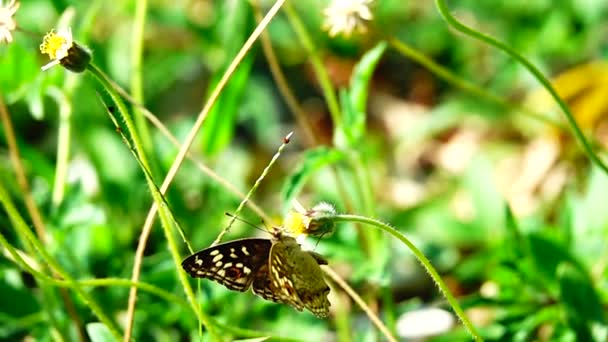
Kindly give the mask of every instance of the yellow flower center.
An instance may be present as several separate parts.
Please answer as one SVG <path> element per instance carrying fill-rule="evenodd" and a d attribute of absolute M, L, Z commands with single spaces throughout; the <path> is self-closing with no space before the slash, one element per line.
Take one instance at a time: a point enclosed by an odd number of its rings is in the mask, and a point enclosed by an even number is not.
<path fill-rule="evenodd" d="M 283 222 L 283 225 L 286 230 L 292 234 L 298 235 L 303 234 L 306 230 L 309 219 L 305 218 L 304 215 L 294 211 L 289 211 L 286 218 Z"/>
<path fill-rule="evenodd" d="M 51 59 L 58 59 L 64 58 L 67 54 L 67 50 L 71 47 L 66 45 L 69 44 L 68 40 L 64 37 L 57 34 L 53 31 L 51 31 L 43 38 L 43 42 L 40 46 L 40 50 L 43 54 L 47 54 Z"/>

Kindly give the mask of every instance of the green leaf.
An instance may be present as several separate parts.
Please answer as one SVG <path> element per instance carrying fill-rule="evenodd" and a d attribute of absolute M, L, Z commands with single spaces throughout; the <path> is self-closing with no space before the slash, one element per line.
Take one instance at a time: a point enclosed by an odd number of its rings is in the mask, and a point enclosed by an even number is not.
<path fill-rule="evenodd" d="M 203 150 L 207 155 L 214 155 L 226 147 L 232 138 L 240 102 L 250 75 L 253 63 L 253 57 L 250 53 L 239 65 L 224 88 L 206 119 L 201 131 L 201 142 Z M 238 6 L 227 1 L 218 14 L 225 19 L 221 21 L 223 25 L 217 29 L 220 41 L 226 42 L 223 53 L 228 57 L 224 59 L 222 67 L 215 74 L 209 86 L 209 94 L 215 89 L 225 71 L 242 46 L 249 34 L 251 19 L 251 10 L 247 2 L 239 2 Z"/>
<path fill-rule="evenodd" d="M 533 233 L 528 236 L 528 244 L 530 253 L 536 267 L 536 270 L 545 280 L 551 282 L 546 286 L 552 286 L 556 280 L 557 266 L 563 262 L 569 262 L 573 264 L 578 265 L 568 250 L 567 247 L 555 239 L 538 233 Z"/>
<path fill-rule="evenodd" d="M 520 258 L 524 255 L 523 246 L 523 240 L 517 220 L 510 206 L 507 203 L 505 206 L 506 228 L 507 244 L 510 248 L 509 252 L 511 253 L 510 255 L 516 259 Z"/>
<path fill-rule="evenodd" d="M 112 342 L 116 341 L 112 335 L 110 331 L 103 323 L 96 322 L 94 323 L 90 323 L 86 325 L 86 330 L 92 342 Z"/>
<path fill-rule="evenodd" d="M 605 319 L 600 299 L 594 288 L 592 281 L 588 274 L 577 267 L 570 263 L 565 262 L 558 265 L 557 274 L 559 280 L 561 301 L 567 313 L 572 319 L 584 322 L 605 322 Z"/>
<path fill-rule="evenodd" d="M 365 113 L 366 109 L 369 82 L 379 61 L 387 47 L 387 43 L 383 41 L 379 43 L 372 49 L 366 53 L 355 67 L 350 82 L 350 102 L 353 109 L 361 113 Z"/>
<path fill-rule="evenodd" d="M 301 163 L 293 174 L 288 177 L 282 189 L 282 196 L 284 205 L 291 207 L 291 200 L 296 197 L 308 178 L 312 176 L 317 171 L 324 167 L 332 164 L 345 158 L 345 155 L 340 151 L 323 146 L 318 148 L 306 151 L 304 155 Z"/>
<path fill-rule="evenodd" d="M 365 133 L 366 113 L 366 107 L 367 103 L 369 82 L 377 65 L 387 46 L 386 42 L 381 42 L 363 56 L 361 60 L 356 66 L 351 77 L 349 90 L 343 90 L 340 94 L 340 99 L 343 113 L 344 113 L 343 121 L 336 131 L 336 135 L 335 140 L 336 146 L 346 146 L 353 147 L 359 144 Z"/>

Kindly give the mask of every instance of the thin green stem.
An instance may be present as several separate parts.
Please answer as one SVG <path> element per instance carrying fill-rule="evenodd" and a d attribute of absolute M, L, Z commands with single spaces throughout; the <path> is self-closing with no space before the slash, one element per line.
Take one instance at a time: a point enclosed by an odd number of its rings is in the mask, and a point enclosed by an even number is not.
<path fill-rule="evenodd" d="M 93 297 L 83 290 L 80 286 L 57 262 L 46 250 L 40 242 L 34 235 L 23 219 L 22 219 L 5 189 L 3 184 L 0 183 L 0 201 L 4 207 L 15 229 L 31 243 L 36 251 L 40 254 L 45 263 L 49 265 L 56 273 L 67 281 L 78 295 L 82 298 L 85 303 L 108 329 L 116 339 L 120 339 L 120 334 L 118 329 L 93 298 Z"/>
<path fill-rule="evenodd" d="M 31 314 L 15 319 L 8 315 L 0 314 L 0 320 L 3 324 L 3 330 L 2 332 L 4 336 L 10 336 L 21 331 L 32 331 L 35 325 L 45 323 L 46 318 L 43 312 L 37 312 L 32 314 Z M 63 336 L 58 336 L 61 338 Z"/>
<path fill-rule="evenodd" d="M 467 317 L 464 312 L 439 275 L 430 262 L 422 252 L 400 232 L 386 224 L 377 220 L 361 216 L 344 214 L 333 217 L 335 223 L 342 222 L 357 222 L 373 226 L 386 232 L 398 239 L 408 247 L 423 266 L 436 284 L 454 311 L 470 334 L 477 340 L 482 340 L 480 335 Z"/>
<path fill-rule="evenodd" d="M 249 199 L 257 189 L 261 183 L 268 173 L 270 169 L 279 158 L 283 150 L 289 142 L 293 132 L 290 132 L 284 139 L 284 140 L 271 160 L 257 179 L 253 186 L 246 195 L 241 201 L 234 213 L 231 217 L 227 225 L 218 235 L 212 244 L 215 245 L 219 243 L 223 237 L 229 230 L 239 214 L 242 209 Z"/>
<path fill-rule="evenodd" d="M 21 159 L 14 130 L 6 107 L 3 100 L 0 95 L 0 114 L 1 120 L 4 126 L 4 131 L 9 151 L 9 155 L 14 169 L 18 184 L 21 190 L 26 207 L 37 235 L 43 245 L 47 240 L 47 233 L 42 215 L 32 195 L 24 168 Z M 68 314 L 72 319 L 78 332 L 80 341 L 84 341 L 84 333 L 82 329 L 81 321 L 67 292 L 60 291 Z M 57 308 L 50 308 L 55 305 L 54 294 L 50 291 L 43 291 L 43 304 L 47 304 L 49 316 L 52 325 L 59 326 L 55 324 L 57 321 L 54 317 Z M 29 252 L 34 253 L 33 248 L 28 242 L 25 236 L 19 235 Z"/>
<path fill-rule="evenodd" d="M 267 26 L 286 0 L 277 0 L 251 35 L 243 45 L 241 49 L 226 70 L 215 88 L 210 95 L 204 107 L 199 114 L 188 134 L 168 172 L 160 187 L 160 193 L 164 195 L 178 171 L 197 135 L 209 112 L 232 75 L 249 50 L 250 50 L 256 40 Z M 144 252 L 148 238 L 150 234 L 155 217 L 160 205 L 155 201 L 148 213 L 141 233 L 137 248 L 133 267 L 132 280 L 137 281 L 139 277 L 140 270 Z M 129 293 L 129 301 L 135 301 L 136 297 L 136 291 L 135 289 Z M 179 272 L 180 276 L 180 280 L 184 281 L 185 272 Z M 191 288 L 186 288 L 190 299 Z"/>
<path fill-rule="evenodd" d="M 137 130 L 135 128 L 133 120 L 122 99 L 115 89 L 112 87 L 111 83 L 105 74 L 96 66 L 92 63 L 90 63 L 87 68 L 96 78 L 108 93 L 117 107 L 119 113 L 124 121 L 131 139 L 132 139 L 134 148 L 140 159 L 144 167 L 150 172 L 150 164 L 146 156 L 145 151 Z"/>
<path fill-rule="evenodd" d="M 132 96 L 136 102 L 143 104 L 144 103 L 142 58 L 143 52 L 144 36 L 147 7 L 147 0 L 137 0 L 135 3 L 135 12 L 133 26 L 131 50 L 131 81 L 130 85 Z M 149 128 L 143 112 L 137 108 L 133 108 L 133 115 L 136 127 L 141 138 L 143 148 L 145 149 L 146 153 L 152 155 L 153 149 L 152 144 L 152 140 Z M 151 171 L 154 176 L 153 168 Z"/>
<path fill-rule="evenodd" d="M 396 338 L 392 336 L 392 335 L 386 326 L 382 322 L 378 316 L 371 309 L 357 293 L 349 286 L 347 282 L 342 279 L 334 270 L 327 266 L 323 266 L 322 268 L 326 275 L 327 275 L 346 292 L 368 317 L 371 321 L 379 330 L 384 336 L 387 341 L 392 342 L 397 342 Z"/>
<path fill-rule="evenodd" d="M 185 301 L 172 293 L 150 284 L 143 282 L 133 282 L 127 279 L 119 278 L 98 278 L 94 279 L 84 279 L 75 281 L 77 284 L 84 287 L 110 287 L 114 286 L 127 287 L 135 286 L 145 291 L 164 299 L 168 302 L 179 304 L 181 306 L 186 309 L 191 309 L 190 305 Z M 68 282 L 64 280 L 60 280 L 50 277 L 43 273 L 36 270 L 20 257 L 18 253 L 13 254 L 10 250 L 15 251 L 0 233 L 0 242 L 13 256 L 13 261 L 24 270 L 31 274 L 37 279 L 49 285 L 58 286 L 68 288 L 72 288 L 72 285 Z"/>
<path fill-rule="evenodd" d="M 107 287 L 116 286 L 129 287 L 134 286 L 164 299 L 168 302 L 176 303 L 187 309 L 191 308 L 189 304 L 185 301 L 172 293 L 147 283 L 141 282 L 133 282 L 127 279 L 119 278 L 98 278 L 94 279 L 84 279 L 74 281 L 79 285 L 85 287 Z M 9 254 L 12 261 L 25 271 L 33 275 L 38 280 L 49 285 L 67 288 L 72 288 L 73 284 L 67 281 L 54 278 L 47 275 L 40 271 L 35 267 L 29 264 L 12 245 L 8 242 L 4 236 L 0 233 L 0 244 Z"/>
<path fill-rule="evenodd" d="M 341 126 L 342 121 L 342 116 L 336 94 L 326 69 L 317 52 L 310 34 L 306 29 L 296 11 L 292 7 L 290 2 L 286 2 L 283 8 L 287 17 L 300 41 L 309 54 L 311 64 L 317 76 L 319 83 L 328 106 L 329 111 L 335 127 Z"/>
<path fill-rule="evenodd" d="M 451 14 L 444 0 L 435 0 L 436 7 L 445 21 L 457 30 L 467 35 L 484 42 L 501 50 L 509 55 L 524 66 L 541 84 L 551 95 L 558 105 L 564 114 L 571 128 L 573 134 L 590 160 L 596 164 L 602 171 L 608 174 L 608 168 L 595 153 L 591 145 L 586 139 L 582 131 L 578 125 L 573 115 L 566 104 L 560 97 L 557 92 L 552 86 L 550 82 L 534 65 L 512 48 L 505 44 L 487 35 L 480 33 L 456 20 Z"/>
<path fill-rule="evenodd" d="M 446 68 L 435 62 L 431 59 L 407 44 L 395 38 L 389 38 L 388 40 L 392 47 L 400 53 L 421 65 L 437 76 L 453 86 L 487 101 L 498 105 L 505 108 L 513 108 L 539 121 L 561 128 L 566 128 L 563 124 L 543 115 L 533 111 L 519 104 L 509 102 L 500 97 L 488 92 L 487 90 L 473 83 L 463 79 Z"/>
<path fill-rule="evenodd" d="M 150 169 L 145 160 L 141 144 L 138 145 L 137 133 L 134 129 L 128 112 L 118 93 L 111 83 L 98 68 L 91 64 L 89 70 L 95 74 L 111 97 L 126 124 L 127 129 L 133 140 L 133 144 L 131 144 L 127 136 L 122 133 L 117 120 L 112 112 L 109 113 L 110 118 L 124 139 L 125 143 L 133 153 L 134 157 L 138 162 L 145 176 L 155 203 L 159 209 L 159 216 L 164 233 L 167 240 L 168 246 L 176 267 L 179 279 L 190 302 L 194 311 L 199 319 L 208 329 L 213 338 L 219 337 L 213 326 L 209 325 L 209 319 L 201 310 L 197 302 L 190 284 L 185 276 L 185 273 L 180 271 L 181 257 L 171 229 L 173 220 L 173 216 L 165 202 L 162 194 L 154 182 L 150 173 Z M 123 340 L 128 341 L 131 339 L 132 327 L 135 309 L 135 296 L 130 296 L 127 323 L 127 328 Z M 137 280 L 132 279 L 133 284 L 137 282 Z M 132 287 L 132 293 L 136 287 Z"/>
<path fill-rule="evenodd" d="M 67 170 L 69 161 L 71 137 L 71 117 L 73 109 L 69 98 L 75 86 L 76 78 L 71 75 L 66 79 L 66 84 L 63 91 L 56 88 L 50 88 L 48 93 L 54 98 L 57 103 L 59 110 L 59 125 L 58 132 L 57 153 L 55 177 L 53 186 L 52 199 L 53 206 L 56 208 L 62 202 L 65 192 L 67 176 Z"/>

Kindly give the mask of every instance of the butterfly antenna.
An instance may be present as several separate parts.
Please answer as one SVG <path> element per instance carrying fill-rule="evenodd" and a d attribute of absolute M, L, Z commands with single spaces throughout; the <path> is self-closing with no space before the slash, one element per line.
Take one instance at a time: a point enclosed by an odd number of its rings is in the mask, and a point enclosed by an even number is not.
<path fill-rule="evenodd" d="M 264 232 L 268 232 L 268 229 L 264 229 L 253 223 L 252 222 L 240 217 L 238 217 L 228 212 L 225 212 L 225 215 L 229 217 L 233 218 L 242 222 L 249 225 L 254 228 Z M 263 220 L 262 223 L 264 223 Z"/>
<path fill-rule="evenodd" d="M 244 199 L 242 200 L 229 221 L 227 226 L 220 232 L 215 240 L 212 245 L 215 245 L 219 243 L 223 237 L 229 230 L 233 224 L 239 213 L 258 187 L 280 155 L 283 150 L 290 141 L 293 132 L 291 132 L 283 138 L 283 142 L 280 146 L 275 154 L 269 163 L 258 178 L 251 189 L 246 195 Z"/>

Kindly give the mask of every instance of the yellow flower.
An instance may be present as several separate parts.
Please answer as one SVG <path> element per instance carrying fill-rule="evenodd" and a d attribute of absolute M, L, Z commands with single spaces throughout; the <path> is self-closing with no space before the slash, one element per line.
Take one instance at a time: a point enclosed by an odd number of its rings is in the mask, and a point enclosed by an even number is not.
<path fill-rule="evenodd" d="M 311 209 L 307 210 L 300 205 L 299 202 L 294 201 L 294 210 L 289 211 L 283 222 L 283 226 L 286 231 L 295 236 L 303 234 L 311 236 L 320 236 L 333 233 L 335 229 L 335 224 L 333 221 L 333 217 L 337 214 L 334 206 L 326 202 L 322 202 L 318 204 Z"/>
<path fill-rule="evenodd" d="M 13 16 L 19 8 L 20 4 L 14 0 L 10 0 L 5 6 L 4 1 L 0 1 L 0 44 L 4 41 L 10 44 L 13 40 L 11 31 L 15 30 L 16 26 L 16 22 L 13 18 Z"/>
<path fill-rule="evenodd" d="M 343 34 L 346 36 L 350 36 L 353 31 L 366 32 L 366 21 L 370 21 L 374 18 L 368 6 L 374 1 L 372 0 L 333 0 L 331 4 L 324 10 L 325 20 L 323 27 L 327 30 L 330 36 L 333 37 L 339 34 Z"/>
<path fill-rule="evenodd" d="M 71 28 L 64 29 L 62 28 L 56 32 L 53 30 L 43 37 L 43 42 L 40 46 L 40 50 L 43 54 L 47 54 L 52 61 L 40 68 L 44 71 L 58 64 L 60 64 L 70 71 L 77 72 L 81 72 L 85 70 L 91 59 L 90 53 L 84 48 L 74 42 L 72 35 Z"/>

